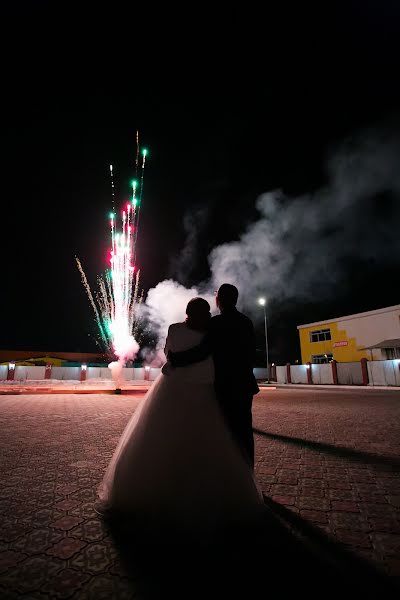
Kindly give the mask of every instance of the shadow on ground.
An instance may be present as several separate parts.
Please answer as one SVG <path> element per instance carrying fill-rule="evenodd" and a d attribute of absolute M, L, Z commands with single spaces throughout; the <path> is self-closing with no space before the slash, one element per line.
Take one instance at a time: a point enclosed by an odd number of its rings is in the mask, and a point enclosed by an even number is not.
<path fill-rule="evenodd" d="M 379 454 L 361 451 L 350 448 L 310 440 L 302 438 L 271 433 L 255 428 L 253 428 L 253 432 L 257 435 L 280 442 L 311 449 L 341 458 L 373 465 L 382 465 L 395 470 L 400 470 L 400 458 L 393 456 L 386 456 Z"/>
<path fill-rule="evenodd" d="M 153 528 L 124 520 L 115 520 L 109 523 L 111 533 L 120 556 L 123 569 L 130 579 L 135 590 L 143 600 L 170 597 L 175 599 L 244 598 L 267 597 L 271 594 L 287 595 L 305 593 L 308 598 L 332 598 L 344 593 L 362 597 L 397 598 L 399 591 L 390 579 L 379 573 L 370 565 L 332 547 L 329 543 L 324 544 L 323 536 L 312 538 L 312 530 L 299 536 L 284 523 L 281 518 L 266 505 L 265 514 L 250 526 L 240 526 L 236 523 L 217 534 L 212 542 L 199 544 L 191 542 L 183 535 L 168 528 Z"/>

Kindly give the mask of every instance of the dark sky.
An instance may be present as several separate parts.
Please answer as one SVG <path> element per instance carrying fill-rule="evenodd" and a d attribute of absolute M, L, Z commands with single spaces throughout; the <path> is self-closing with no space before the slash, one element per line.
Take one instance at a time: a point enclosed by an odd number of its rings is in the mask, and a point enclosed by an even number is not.
<path fill-rule="evenodd" d="M 400 13 L 397 2 L 336 2 L 334 8 L 310 9 L 281 6 L 259 12 L 249 6 L 217 12 L 215 6 L 199 4 L 185 11 L 136 8 L 130 13 L 114 4 L 83 9 L 76 3 L 21 2 L 3 11 L 3 87 L 2 268 L 2 321 L 0 343 L 1 348 L 57 350 L 94 350 L 95 326 L 73 257 L 78 254 L 91 281 L 106 268 L 105 255 L 108 244 L 108 215 L 111 205 L 108 165 L 114 163 L 118 198 L 125 199 L 132 176 L 136 129 L 149 152 L 141 217 L 139 258 L 145 291 L 170 275 L 186 285 L 207 279 L 207 255 L 214 246 L 237 238 L 256 217 L 255 203 L 258 196 L 271 189 L 281 188 L 289 198 L 314 190 L 326 184 L 325 159 L 338 144 L 368 127 L 399 122 L 400 98 L 398 37 Z M 276 361 L 298 358 L 296 324 L 399 303 L 393 284 L 400 264 L 364 263 L 357 258 L 349 264 L 340 281 L 340 292 L 321 302 L 318 296 L 306 302 L 294 299 L 271 305 L 271 343 Z M 198 255 L 184 273 L 178 259 L 185 242 L 184 216 L 206 207 L 208 212 L 199 225 Z M 261 346 L 263 324 L 257 323 Z M 392 222 L 394 232 L 400 223 Z"/>

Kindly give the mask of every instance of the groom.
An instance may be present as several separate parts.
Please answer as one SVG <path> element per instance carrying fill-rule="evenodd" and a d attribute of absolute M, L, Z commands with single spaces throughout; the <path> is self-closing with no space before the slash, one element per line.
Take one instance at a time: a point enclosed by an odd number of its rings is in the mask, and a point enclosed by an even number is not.
<path fill-rule="evenodd" d="M 211 354 L 215 365 L 215 388 L 218 399 L 227 424 L 249 464 L 254 467 L 254 443 L 252 425 L 252 405 L 253 395 L 257 394 L 259 390 L 253 372 L 253 367 L 256 349 L 254 329 L 251 320 L 236 309 L 238 297 L 238 291 L 235 286 L 225 283 L 220 286 L 216 296 L 216 302 L 221 314 L 213 317 L 210 322 L 209 330 L 201 343 L 197 346 L 186 351 L 176 353 L 168 352 L 168 359 L 173 367 L 182 367 L 203 360 Z"/>

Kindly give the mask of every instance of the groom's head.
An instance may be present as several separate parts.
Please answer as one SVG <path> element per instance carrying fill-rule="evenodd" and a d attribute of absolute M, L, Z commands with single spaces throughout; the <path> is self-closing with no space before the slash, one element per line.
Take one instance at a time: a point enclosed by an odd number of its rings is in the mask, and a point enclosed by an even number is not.
<path fill-rule="evenodd" d="M 222 311 L 235 307 L 238 299 L 238 289 L 233 285 L 226 283 L 220 286 L 217 293 L 216 300 L 217 307 Z"/>

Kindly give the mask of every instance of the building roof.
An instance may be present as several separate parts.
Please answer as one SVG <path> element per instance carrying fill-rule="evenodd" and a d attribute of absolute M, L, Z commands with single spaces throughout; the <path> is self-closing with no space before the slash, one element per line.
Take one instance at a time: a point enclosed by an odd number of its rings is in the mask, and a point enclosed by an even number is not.
<path fill-rule="evenodd" d="M 104 362 L 104 354 L 98 353 L 67 352 L 48 352 L 38 351 L 16 350 L 0 350 L 0 362 L 15 361 L 33 359 L 48 358 L 52 357 L 67 361 L 84 362 Z"/>
<path fill-rule="evenodd" d="M 363 349 L 367 349 L 388 348 L 400 348 L 400 338 L 394 338 L 396 339 L 392 339 L 384 340 L 374 345 L 366 347 Z"/>
<path fill-rule="evenodd" d="M 339 321 L 343 321 L 357 318 L 361 318 L 375 315 L 382 314 L 388 312 L 400 311 L 400 304 L 393 306 L 375 310 L 350 315 L 341 317 L 334 318 L 322 321 L 314 322 L 297 326 L 297 329 L 307 328 L 310 327 L 332 323 L 335 323 Z"/>

